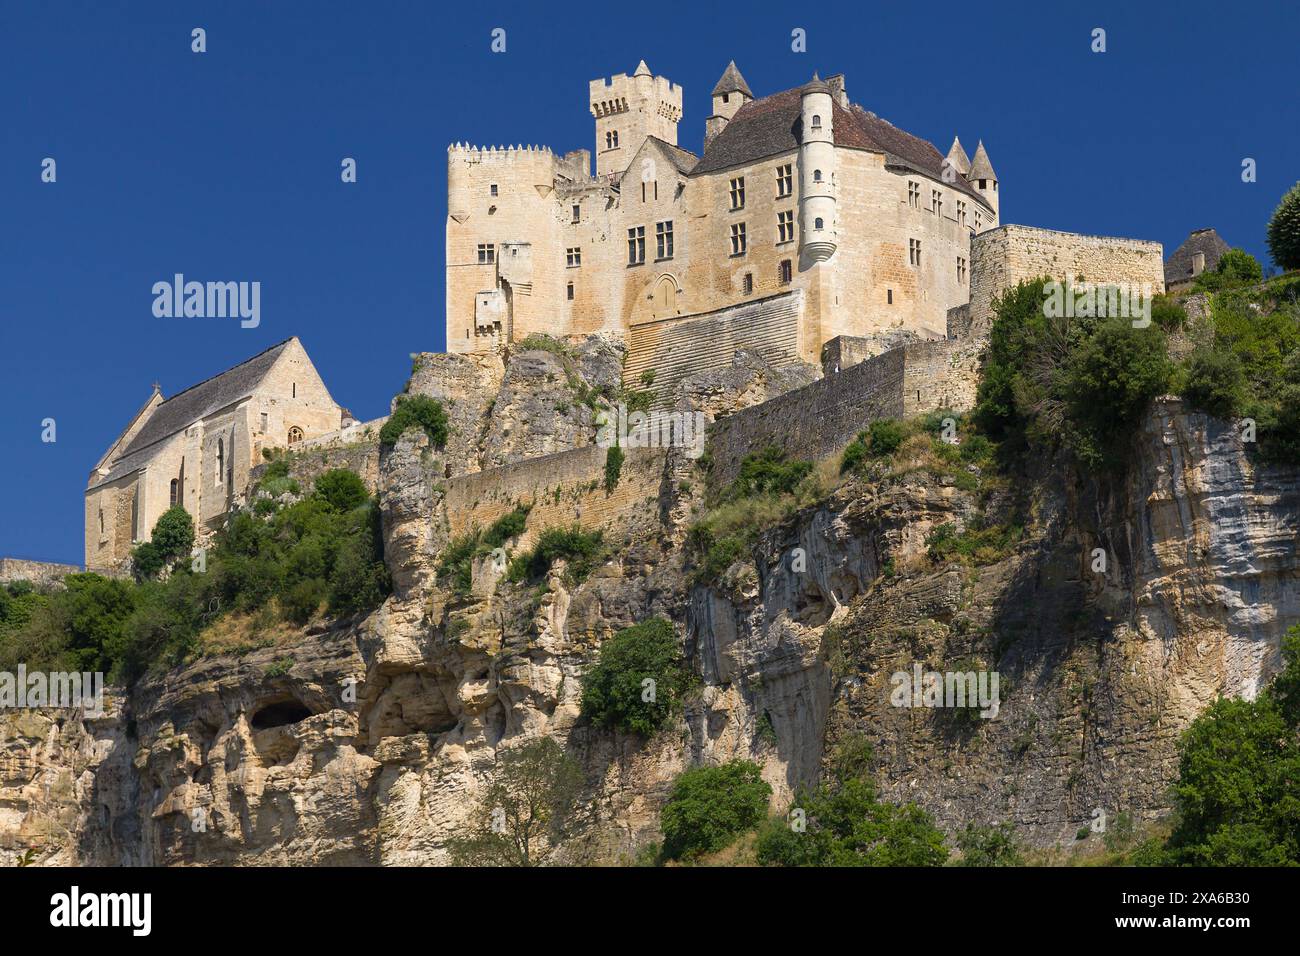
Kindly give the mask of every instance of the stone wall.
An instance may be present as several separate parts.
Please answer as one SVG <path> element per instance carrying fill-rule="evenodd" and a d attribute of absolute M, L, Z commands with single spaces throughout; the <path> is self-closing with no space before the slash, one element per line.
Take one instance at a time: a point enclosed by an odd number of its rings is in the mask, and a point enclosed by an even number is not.
<path fill-rule="evenodd" d="M 60 584 L 65 575 L 82 572 L 82 566 L 52 562 L 45 562 L 6 557 L 0 557 L 0 584 L 21 581 L 27 581 L 39 589 L 43 589 Z"/>
<path fill-rule="evenodd" d="M 330 445 L 299 450 L 297 446 L 289 458 L 289 476 L 297 481 L 305 494 L 311 491 L 318 476 L 328 470 L 345 469 L 357 473 L 372 494 L 377 491 L 379 480 L 379 448 L 376 428 L 374 440 L 345 445 Z M 250 475 L 250 489 L 264 475 L 268 465 L 262 464 L 253 469 Z"/>
<path fill-rule="evenodd" d="M 839 335 L 826 342 L 821 351 L 821 367 L 824 375 L 831 375 L 895 348 L 924 340 L 918 333 L 904 329 L 894 329 L 883 332 L 864 336 Z"/>
<path fill-rule="evenodd" d="M 986 335 L 991 321 L 991 303 L 1000 292 L 1024 280 L 1047 276 L 1063 280 L 1080 278 L 1095 283 L 1118 283 L 1149 284 L 1156 294 L 1164 291 L 1162 245 L 1153 241 L 1076 234 L 1016 225 L 1005 225 L 976 236 L 972 244 L 970 304 L 970 325 L 973 335 Z"/>
<path fill-rule="evenodd" d="M 627 448 L 616 487 L 606 492 L 604 471 L 607 449 L 594 445 L 445 480 L 444 506 L 451 535 L 456 538 L 476 527 L 482 530 L 520 504 L 532 504 L 527 527 L 516 547 L 527 548 L 540 530 L 554 526 L 567 527 L 577 523 L 585 527 L 625 528 L 634 523 L 657 520 L 659 497 L 665 471 L 666 450 Z"/>
<path fill-rule="evenodd" d="M 887 351 L 768 401 L 718 420 L 710 429 L 708 447 L 712 459 L 711 480 L 721 487 L 733 481 L 745 456 L 771 445 L 783 449 L 791 458 L 815 461 L 842 448 L 872 421 L 884 418 L 905 418 L 937 410 L 965 411 L 973 407 L 978 380 L 979 350 L 978 343 L 940 340 L 914 343 Z"/>

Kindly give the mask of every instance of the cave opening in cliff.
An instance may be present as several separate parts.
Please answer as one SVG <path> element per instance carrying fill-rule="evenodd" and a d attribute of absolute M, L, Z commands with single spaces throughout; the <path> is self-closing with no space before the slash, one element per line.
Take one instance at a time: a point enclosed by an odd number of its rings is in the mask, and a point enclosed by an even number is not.
<path fill-rule="evenodd" d="M 267 705 L 258 710 L 253 717 L 251 723 L 254 730 L 264 730 L 296 723 L 301 721 L 313 715 L 311 710 L 296 700 L 282 700 Z"/>

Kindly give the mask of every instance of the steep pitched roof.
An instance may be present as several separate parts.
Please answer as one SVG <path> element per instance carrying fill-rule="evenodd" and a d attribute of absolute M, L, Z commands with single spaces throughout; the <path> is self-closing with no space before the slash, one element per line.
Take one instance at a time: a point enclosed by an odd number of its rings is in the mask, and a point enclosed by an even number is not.
<path fill-rule="evenodd" d="M 691 175 L 713 172 L 752 162 L 798 148 L 801 134 L 801 89 L 795 88 L 746 103 L 707 146 Z M 832 130 L 836 146 L 862 149 L 885 154 L 888 162 L 907 166 L 938 181 L 943 181 L 943 156 L 934 145 L 902 130 L 854 103 L 847 109 L 832 99 Z M 985 200 L 959 176 L 952 186 L 977 199 Z"/>
<path fill-rule="evenodd" d="M 698 157 L 690 151 L 667 142 L 654 136 L 648 136 L 647 139 L 656 143 L 668 157 L 678 171 L 684 175 L 689 174 L 698 161 Z"/>
<path fill-rule="evenodd" d="M 1230 247 L 1212 227 L 1193 231 L 1165 263 L 1164 270 L 1166 284 L 1189 280 L 1193 274 L 1193 258 L 1196 253 L 1203 253 L 1205 259 L 1204 268 L 1206 272 L 1215 270 L 1224 252 L 1228 251 Z"/>
<path fill-rule="evenodd" d="M 167 399 L 158 406 L 150 418 L 124 451 L 124 457 L 128 457 L 144 448 L 185 428 L 195 421 L 205 417 L 250 395 L 260 384 L 275 363 L 294 339 L 290 338 L 217 375 L 186 389 Z"/>
<path fill-rule="evenodd" d="M 993 180 L 997 178 L 981 139 L 978 144 L 975 155 L 972 160 L 969 172 L 966 177 L 970 180 L 978 180 L 982 179 Z"/>
<path fill-rule="evenodd" d="M 712 91 L 713 96 L 735 92 L 741 92 L 753 100 L 753 94 L 737 67 L 734 60 L 730 62 Z"/>
<path fill-rule="evenodd" d="M 953 143 L 946 158 L 949 162 L 958 172 L 964 176 L 969 174 L 971 167 L 971 162 L 960 142 L 959 137 L 954 137 Z"/>

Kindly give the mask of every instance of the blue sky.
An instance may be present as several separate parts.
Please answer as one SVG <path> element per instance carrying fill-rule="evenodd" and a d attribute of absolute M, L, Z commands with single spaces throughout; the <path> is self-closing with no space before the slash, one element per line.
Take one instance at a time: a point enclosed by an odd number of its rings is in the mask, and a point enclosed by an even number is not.
<path fill-rule="evenodd" d="M 546 143 L 561 152 L 593 143 L 587 80 L 633 70 L 639 58 L 686 89 L 681 145 L 699 151 L 712 86 L 731 57 L 759 96 L 802 83 L 814 72 L 845 72 L 850 98 L 945 150 L 956 133 L 971 152 L 982 137 L 999 176 L 1004 222 L 1158 240 L 1170 251 L 1194 228 L 1207 226 L 1264 260 L 1264 225 L 1282 193 L 1300 177 L 1300 81 L 1295 72 L 1296 8 L 1285 3 L 838 3 L 487 4 L 450 19 L 432 2 L 0 2 L 0 466 L 0 555 L 78 562 L 82 559 L 82 495 L 89 470 L 159 381 L 170 395 L 291 335 L 299 335 L 337 399 L 363 419 L 382 414 L 405 380 L 411 351 L 442 349 L 446 144 Z M 261 281 L 261 325 L 245 330 L 234 320 L 153 317 L 151 286 L 177 272 L 196 279 Z M 342 157 L 358 160 L 358 183 L 340 182 Z M 207 30 L 207 53 L 190 52 L 193 27 Z M 1107 30 L 1107 53 L 1089 50 L 1094 27 Z M 808 52 L 791 52 L 791 30 L 807 30 Z M 1258 182 L 1240 181 L 1244 157 L 1257 160 Z M 490 32 L 506 29 L 506 53 L 491 53 Z M 57 161 L 57 183 L 40 182 L 45 157 Z M 56 419 L 57 441 L 41 442 L 45 418 Z"/>

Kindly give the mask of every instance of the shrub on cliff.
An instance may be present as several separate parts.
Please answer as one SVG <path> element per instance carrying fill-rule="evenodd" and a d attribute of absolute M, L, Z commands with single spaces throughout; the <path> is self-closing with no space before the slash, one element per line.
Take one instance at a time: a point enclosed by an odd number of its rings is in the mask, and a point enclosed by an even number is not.
<path fill-rule="evenodd" d="M 624 629 L 602 643 L 597 661 L 582 679 L 582 714 L 599 727 L 614 728 L 648 737 L 669 723 L 681 710 L 682 696 L 690 680 L 670 621 L 657 618 Z"/>
<path fill-rule="evenodd" d="M 1181 737 L 1178 779 L 1175 785 L 1176 823 L 1162 853 L 1146 850 L 1144 862 L 1170 865 L 1231 866 L 1300 866 L 1300 626 L 1295 626 L 1283 637 L 1283 668 L 1266 691 L 1252 701 L 1222 697 L 1194 720 Z"/>
<path fill-rule="evenodd" d="M 1187 361 L 1185 371 L 1185 383 L 1181 390 L 1184 397 L 1193 408 L 1222 419 L 1232 418 L 1239 415 L 1247 400 L 1247 380 L 1240 360 L 1233 352 L 1220 348 L 1203 348 L 1194 351 Z"/>
<path fill-rule="evenodd" d="M 914 804 L 894 805 L 878 801 L 872 779 L 870 749 L 860 737 L 851 737 L 835 750 L 828 779 L 813 789 L 801 788 L 785 818 L 769 818 L 760 830 L 756 847 L 757 860 L 764 865 L 784 866 L 939 866 L 949 857 L 942 833 L 934 826 L 928 813 Z M 791 826 L 797 819 L 803 826 Z"/>
<path fill-rule="evenodd" d="M 515 556 L 509 564 L 508 577 L 512 582 L 540 580 L 546 576 L 554 562 L 561 559 L 566 561 L 565 579 L 572 584 L 580 583 L 593 570 L 603 554 L 603 532 L 599 530 L 588 532 L 576 524 L 568 528 L 553 527 L 542 530 L 533 549 Z"/>
<path fill-rule="evenodd" d="M 1283 197 L 1272 215 L 1268 224 L 1266 233 L 1270 254 L 1274 262 L 1284 270 L 1300 269 L 1300 183 L 1296 183 Z"/>
<path fill-rule="evenodd" d="M 361 506 L 368 500 L 369 494 L 362 479 L 355 473 L 347 469 L 333 469 L 323 473 L 316 478 L 314 486 L 316 495 L 320 497 L 336 511 L 345 512 Z"/>
<path fill-rule="evenodd" d="M 408 428 L 419 427 L 425 431 L 434 447 L 440 449 L 444 447 L 449 435 L 449 425 L 445 410 L 439 400 L 423 395 L 399 396 L 392 413 L 380 430 L 379 442 L 382 447 L 392 447 Z"/>
<path fill-rule="evenodd" d="M 749 761 L 737 760 L 719 766 L 695 768 L 684 772 L 677 779 L 661 814 L 661 826 L 664 836 L 662 851 L 666 859 L 688 858 L 721 849 L 738 835 L 756 827 L 765 817 L 772 788 L 762 779 L 759 765 Z"/>
<path fill-rule="evenodd" d="M 1226 251 L 1222 256 L 1215 269 L 1203 272 L 1197 276 L 1194 285 L 1197 291 L 1215 291 L 1259 282 L 1263 275 L 1260 263 L 1251 255 L 1243 250 L 1234 248 Z"/>

